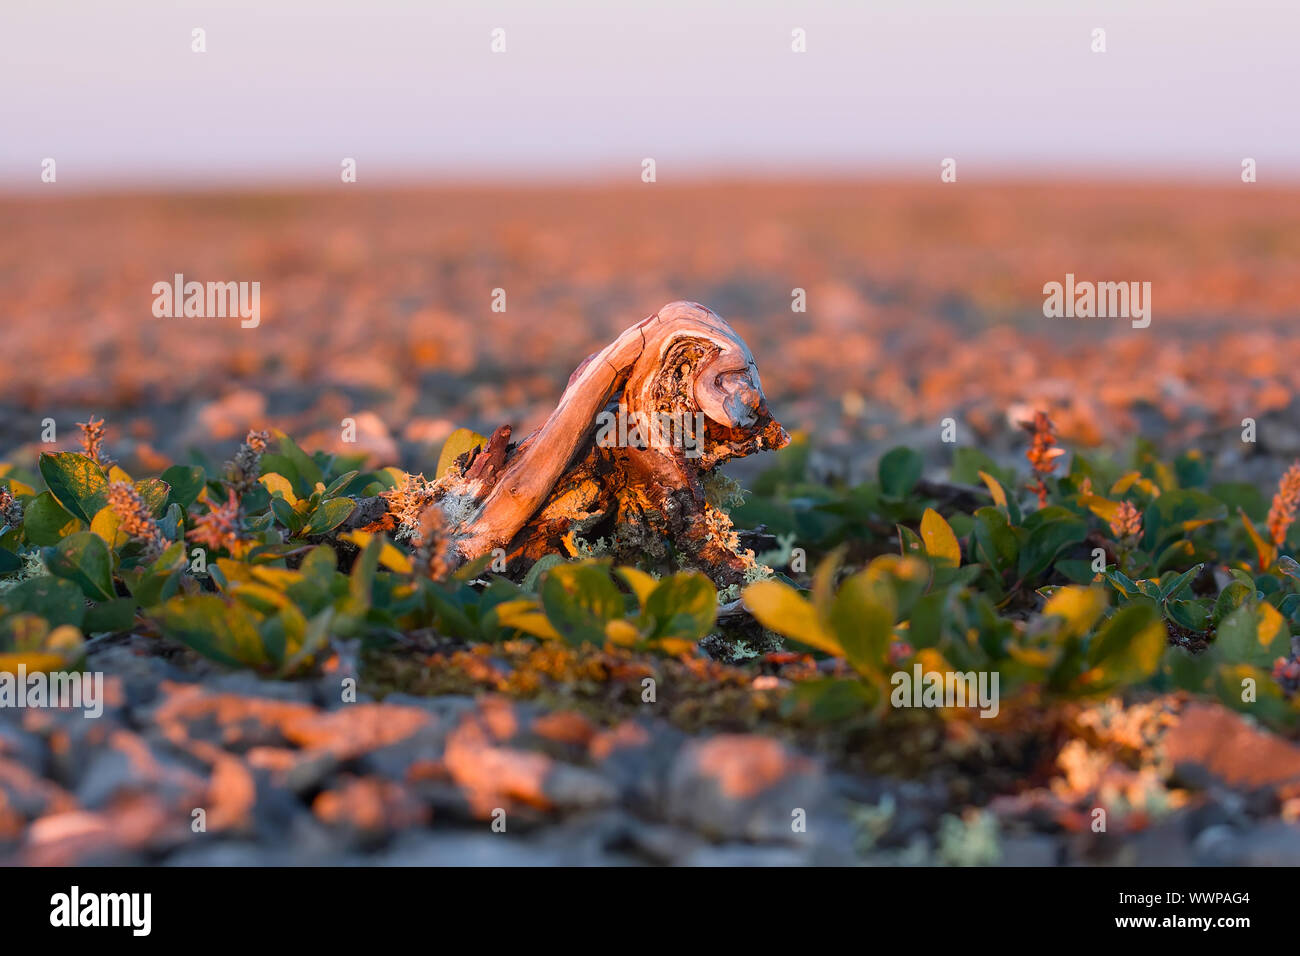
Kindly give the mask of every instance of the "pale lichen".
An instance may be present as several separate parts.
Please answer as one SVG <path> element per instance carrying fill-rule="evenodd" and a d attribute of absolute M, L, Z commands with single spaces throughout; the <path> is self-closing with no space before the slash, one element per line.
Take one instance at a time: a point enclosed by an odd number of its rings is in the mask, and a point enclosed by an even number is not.
<path fill-rule="evenodd" d="M 415 475 L 409 473 L 404 475 L 395 487 L 379 494 L 387 503 L 389 512 L 395 521 L 394 539 L 399 541 L 410 538 L 418 533 L 423 512 L 434 499 L 435 486 L 421 474 Z"/>
<path fill-rule="evenodd" d="M 702 481 L 702 485 L 706 501 L 715 508 L 726 511 L 744 504 L 747 493 L 737 480 L 723 474 L 719 471 L 714 471 L 705 475 Z"/>
<path fill-rule="evenodd" d="M 588 559 L 608 556 L 611 552 L 610 545 L 602 535 L 593 543 L 575 534 L 566 537 L 565 542 L 570 545 L 571 556 L 580 559 Z"/>
<path fill-rule="evenodd" d="M 28 551 L 18 553 L 23 565 L 18 571 L 0 579 L 0 595 L 28 580 L 49 575 L 49 573 L 38 551 Z"/>
<path fill-rule="evenodd" d="M 955 866 L 968 866 L 995 865 L 1000 861 L 1002 853 L 999 841 L 999 829 L 997 819 L 991 814 L 983 811 L 967 810 L 961 817 L 946 815 L 941 819 L 938 834 L 937 856 L 945 863 Z"/>

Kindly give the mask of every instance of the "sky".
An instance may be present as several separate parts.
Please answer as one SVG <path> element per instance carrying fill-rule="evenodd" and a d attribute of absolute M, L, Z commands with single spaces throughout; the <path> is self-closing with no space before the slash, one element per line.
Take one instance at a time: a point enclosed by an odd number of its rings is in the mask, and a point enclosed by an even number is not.
<path fill-rule="evenodd" d="M 659 178 L 805 173 L 934 175 L 949 156 L 964 174 L 1053 176 L 1078 173 L 1239 179 L 1242 158 L 1255 158 L 1260 181 L 1300 178 L 1300 57 L 1298 0 L 965 0 L 731 0 L 218 0 L 0 0 L 0 190 L 39 188 L 42 160 L 55 158 L 59 184 L 74 187 L 337 182 L 343 158 L 356 159 L 359 183 L 417 179 L 638 179 L 644 158 L 654 158 Z M 205 30 L 206 53 L 192 52 L 194 28 Z M 806 53 L 791 50 L 795 29 L 806 31 Z M 1096 28 L 1105 30 L 1105 53 L 1092 52 Z M 495 29 L 504 30 L 505 52 L 492 52 Z"/>

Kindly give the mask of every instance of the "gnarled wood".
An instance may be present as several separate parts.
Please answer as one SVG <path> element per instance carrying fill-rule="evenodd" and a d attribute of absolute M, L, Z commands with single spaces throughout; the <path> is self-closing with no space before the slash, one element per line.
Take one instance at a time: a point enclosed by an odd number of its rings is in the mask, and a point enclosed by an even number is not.
<path fill-rule="evenodd" d="M 486 446 L 466 455 L 434 487 L 433 499 L 444 512 L 454 559 L 466 561 L 502 548 L 516 571 L 552 551 L 570 557 L 586 551 L 597 536 L 616 557 L 625 560 L 677 551 L 678 563 L 699 567 L 722 585 L 739 584 L 756 568 L 751 551 L 742 553 L 728 518 L 709 498 L 706 480 L 723 460 L 786 446 L 790 438 L 768 411 L 755 362 L 746 344 L 720 316 L 696 303 L 673 302 L 631 328 L 577 367 L 548 422 L 520 443 L 511 445 L 508 425 L 496 431 Z M 647 435 L 630 428 L 610 443 L 608 426 L 621 415 L 629 423 L 671 423 L 682 427 Z"/>

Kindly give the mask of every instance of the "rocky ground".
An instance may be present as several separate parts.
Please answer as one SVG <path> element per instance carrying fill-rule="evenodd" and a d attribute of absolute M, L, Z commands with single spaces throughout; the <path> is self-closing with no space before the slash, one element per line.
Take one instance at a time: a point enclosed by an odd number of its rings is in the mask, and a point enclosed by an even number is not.
<path fill-rule="evenodd" d="M 764 183 L 532 188 L 496 187 L 181 195 L 57 196 L 0 199 L 0 289 L 4 290 L 6 375 L 0 383 L 0 460 L 23 461 L 42 449 L 42 421 L 54 418 L 61 447 L 75 446 L 75 422 L 94 414 L 109 421 L 108 442 L 128 470 L 150 473 L 199 449 L 220 462 L 249 428 L 280 427 L 309 446 L 369 454 L 373 463 L 428 468 L 445 436 L 460 425 L 486 433 L 506 422 L 524 435 L 546 417 L 576 364 L 669 300 L 694 299 L 722 314 L 750 344 L 777 419 L 813 435 L 829 464 L 854 481 L 890 443 L 934 448 L 936 466 L 952 451 L 937 442 L 942 419 L 958 422 L 957 443 L 997 452 L 1029 408 L 1048 409 L 1070 448 L 1139 438 L 1243 458 L 1300 456 L 1294 397 L 1300 389 L 1300 340 L 1292 335 L 1300 296 L 1300 190 L 1279 188 L 1105 183 L 965 184 L 954 190 L 937 182 Z M 1151 281 L 1153 323 L 1143 330 L 1117 320 L 1045 319 L 1042 287 L 1069 272 L 1082 278 Z M 155 318 L 152 287 L 180 272 L 189 280 L 260 282 L 261 324 L 245 330 L 235 318 Z M 1258 442 L 1246 448 L 1239 439 L 1244 416 L 1258 421 Z M 356 443 L 342 441 L 342 419 L 355 420 Z"/>
<path fill-rule="evenodd" d="M 1176 186 L 857 183 L 670 186 L 645 189 L 454 189 L 301 194 L 0 199 L 0 285 L 6 298 L 6 375 L 0 383 L 0 461 L 32 465 L 47 417 L 59 424 L 54 447 L 76 448 L 76 421 L 106 417 L 110 452 L 130 470 L 146 473 L 197 454 L 222 462 L 249 428 L 282 427 L 310 447 L 365 453 L 371 463 L 428 471 L 451 430 L 513 424 L 520 436 L 544 420 L 577 362 L 666 301 L 695 298 L 727 317 L 752 347 L 775 416 L 811 436 L 813 473 L 853 482 L 866 478 L 883 450 L 902 443 L 925 452 L 929 477 L 943 478 L 954 447 L 940 441 L 940 421 L 953 417 L 958 439 L 1008 463 L 1024 456 L 1018 421 L 1036 407 L 1050 410 L 1066 448 L 1122 447 L 1143 437 L 1170 451 L 1199 447 L 1224 479 L 1270 487 L 1300 448 L 1300 339 L 1292 334 L 1300 296 L 1300 191 Z M 0 863 L 953 864 L 1300 863 L 1300 748 L 1216 706 L 1177 698 L 1007 709 L 997 721 L 892 717 L 883 725 L 826 728 L 789 722 L 781 707 L 806 658 L 778 655 L 740 666 L 599 657 L 544 661 L 535 647 L 431 648 L 361 668 L 342 648 L 322 678 L 289 684 L 213 669 L 176 648 L 139 638 L 93 640 L 87 667 L 108 675 L 105 715 L 0 708 Z M 1153 281 L 1152 327 L 1043 319 L 1041 287 L 1065 275 Z M 262 323 L 153 317 L 151 287 L 180 271 L 189 279 L 262 282 Z M 743 480 L 768 463 L 756 457 L 730 470 Z M 361 675 L 356 701 L 343 702 L 344 679 Z M 657 702 L 641 701 L 645 676 L 657 679 Z M 1256 420 L 1257 442 L 1240 440 L 1244 417 Z M 807 292 L 807 312 L 791 311 L 793 289 Z M 506 312 L 490 310 L 495 288 L 507 290 Z M 357 442 L 342 441 L 342 419 L 355 422 Z"/>
<path fill-rule="evenodd" d="M 410 671 L 411 690 L 371 699 L 364 679 L 356 701 L 343 702 L 346 665 L 309 682 L 272 682 L 248 673 L 219 673 L 178 650 L 135 638 L 96 644 L 87 666 L 107 674 L 105 713 L 91 720 L 78 711 L 0 709 L 0 864 L 278 864 L 475 865 L 1140 864 L 1300 864 L 1300 749 L 1215 705 L 1166 696 L 1121 707 L 1117 701 L 1055 709 L 1024 707 L 983 728 L 979 719 L 895 721 L 871 728 L 792 728 L 777 721 L 787 668 L 811 666 L 786 654 L 747 671 L 718 665 L 610 659 L 596 651 L 540 668 L 536 646 L 442 653 Z M 645 673 L 656 673 L 663 695 L 650 704 L 637 697 Z M 1105 831 L 1096 830 L 1098 806 L 1106 809 Z"/>

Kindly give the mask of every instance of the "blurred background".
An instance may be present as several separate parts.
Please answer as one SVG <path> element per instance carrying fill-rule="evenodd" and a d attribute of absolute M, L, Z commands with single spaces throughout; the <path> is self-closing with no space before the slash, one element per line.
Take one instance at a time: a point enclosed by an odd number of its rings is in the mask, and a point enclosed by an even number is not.
<path fill-rule="evenodd" d="M 1243 475 L 1300 453 L 1295 397 L 1300 379 L 1300 203 L 1300 63 L 1293 50 L 1300 9 L 1288 2 L 1018 2 L 497 2 L 97 2 L 8 0 L 0 10 L 0 279 L 5 318 L 0 403 L 0 458 L 34 457 L 43 418 L 56 419 L 64 446 L 91 413 L 108 419 L 110 452 L 129 466 L 152 469 L 197 453 L 227 458 L 248 427 L 282 426 L 309 447 L 344 449 L 340 421 L 350 417 L 374 462 L 428 470 L 451 429 L 513 423 L 520 435 L 544 421 L 577 363 L 670 299 L 696 299 L 727 317 L 753 348 L 775 416 L 812 437 L 822 470 L 855 481 L 889 445 L 909 441 L 943 465 L 940 420 L 955 418 L 960 442 L 1017 455 L 1017 420 L 1044 407 L 1072 445 L 1121 445 L 1137 437 L 1210 451 Z M 1143 330 L 1117 319 L 1045 319 L 1042 286 L 1069 273 L 1082 280 L 1151 282 L 1153 323 Z M 155 318 L 153 284 L 180 273 L 188 280 L 261 283 L 261 325 L 245 330 L 235 318 Z M 1259 420 L 1259 445 L 1242 450 L 1241 418 Z M 951 158 L 957 181 L 939 176 Z"/>

